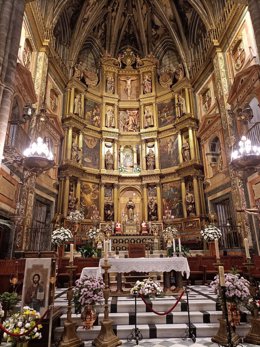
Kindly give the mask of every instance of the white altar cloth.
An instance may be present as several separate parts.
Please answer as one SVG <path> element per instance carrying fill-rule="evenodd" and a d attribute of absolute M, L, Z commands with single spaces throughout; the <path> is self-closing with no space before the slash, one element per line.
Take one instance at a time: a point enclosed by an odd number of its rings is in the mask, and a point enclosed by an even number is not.
<path fill-rule="evenodd" d="M 81 281 L 85 276 L 93 277 L 96 278 L 101 277 L 101 268 L 99 267 L 84 267 L 82 270 L 80 277 Z"/>
<path fill-rule="evenodd" d="M 190 270 L 187 258 L 183 257 L 171 257 L 167 258 L 109 258 L 108 262 L 111 266 L 109 272 L 123 273 L 127 273 L 132 271 L 141 272 L 169 272 L 173 270 L 182 273 L 182 275 L 186 274 L 186 278 L 189 278 L 190 274 Z M 99 266 L 100 268 L 103 263 L 105 259 L 100 259 Z"/>

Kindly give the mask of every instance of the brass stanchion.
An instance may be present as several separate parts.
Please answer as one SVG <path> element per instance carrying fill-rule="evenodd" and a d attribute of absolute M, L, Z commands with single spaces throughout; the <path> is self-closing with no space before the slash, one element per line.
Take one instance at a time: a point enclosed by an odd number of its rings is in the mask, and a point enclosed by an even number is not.
<path fill-rule="evenodd" d="M 76 333 L 76 323 L 72 321 L 72 310 L 73 288 L 73 273 L 77 266 L 73 266 L 73 261 L 69 261 L 69 266 L 66 266 L 69 272 L 69 287 L 67 293 L 68 306 L 66 322 L 65 320 L 64 325 L 64 330 L 61 341 L 59 345 L 59 347 L 82 347 L 84 346 L 84 342 L 79 339 Z"/>
<path fill-rule="evenodd" d="M 93 346 L 100 347 L 115 347 L 121 345 L 122 343 L 118 337 L 115 334 L 112 326 L 113 322 L 109 317 L 109 308 L 108 301 L 110 293 L 109 284 L 109 277 L 108 270 L 110 269 L 111 265 L 109 265 L 108 261 L 105 257 L 104 262 L 101 266 L 105 273 L 104 274 L 105 283 L 104 296 L 105 301 L 104 310 L 104 318 L 102 322 L 101 323 L 101 328 L 100 332 L 98 336 L 92 343 Z"/>

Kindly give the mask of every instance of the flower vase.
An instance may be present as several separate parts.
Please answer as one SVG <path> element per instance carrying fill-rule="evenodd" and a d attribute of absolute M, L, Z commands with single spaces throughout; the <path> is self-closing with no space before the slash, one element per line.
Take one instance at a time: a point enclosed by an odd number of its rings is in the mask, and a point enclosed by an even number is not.
<path fill-rule="evenodd" d="M 210 256 L 214 256 L 215 258 L 216 254 L 215 243 L 214 241 L 210 241 L 209 243 L 208 241 L 208 248 L 209 254 Z"/>
<path fill-rule="evenodd" d="M 235 326 L 234 327 L 240 324 L 240 321 L 241 317 L 239 309 L 237 307 L 236 303 L 231 302 L 227 302 L 227 304 L 228 318 L 231 325 L 231 326 Z"/>
<path fill-rule="evenodd" d="M 97 317 L 96 311 L 94 307 L 94 305 L 87 305 L 84 307 L 84 311 L 82 313 L 81 317 L 83 321 L 83 327 L 88 330 L 93 328 L 94 323 Z"/>

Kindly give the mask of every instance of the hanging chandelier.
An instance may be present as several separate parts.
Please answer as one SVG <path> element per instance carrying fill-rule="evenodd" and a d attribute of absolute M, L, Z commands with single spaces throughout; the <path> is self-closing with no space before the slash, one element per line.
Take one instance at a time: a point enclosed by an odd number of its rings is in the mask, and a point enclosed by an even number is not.
<path fill-rule="evenodd" d="M 255 167 L 260 164 L 260 146 L 252 145 L 252 143 L 250 139 L 245 136 L 242 136 L 241 139 L 238 144 L 238 148 L 231 152 L 231 163 L 235 168 L 239 169 L 243 169 Z"/>

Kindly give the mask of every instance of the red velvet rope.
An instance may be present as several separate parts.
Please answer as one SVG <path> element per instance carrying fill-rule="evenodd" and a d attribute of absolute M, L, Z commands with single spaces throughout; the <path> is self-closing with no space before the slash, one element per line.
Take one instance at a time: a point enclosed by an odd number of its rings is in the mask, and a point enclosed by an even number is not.
<path fill-rule="evenodd" d="M 173 311 L 178 304 L 182 297 L 185 291 L 182 291 L 182 292 L 177 300 L 174 304 L 168 311 L 164 312 L 158 312 L 154 310 L 150 304 L 146 302 L 144 297 L 142 296 L 144 295 L 139 295 L 145 304 L 148 308 L 150 310 L 154 313 L 158 315 L 162 315 L 161 316 L 169 314 L 172 310 Z"/>
<path fill-rule="evenodd" d="M 1 330 L 7 334 L 13 337 L 19 337 L 27 335 L 31 333 L 35 328 L 36 327 L 41 323 L 44 318 L 50 310 L 51 309 L 47 309 L 43 315 L 43 316 L 38 319 L 40 320 L 37 320 L 35 325 L 27 331 L 21 334 L 12 333 L 9 331 L 0 323 L 0 330 Z"/>

